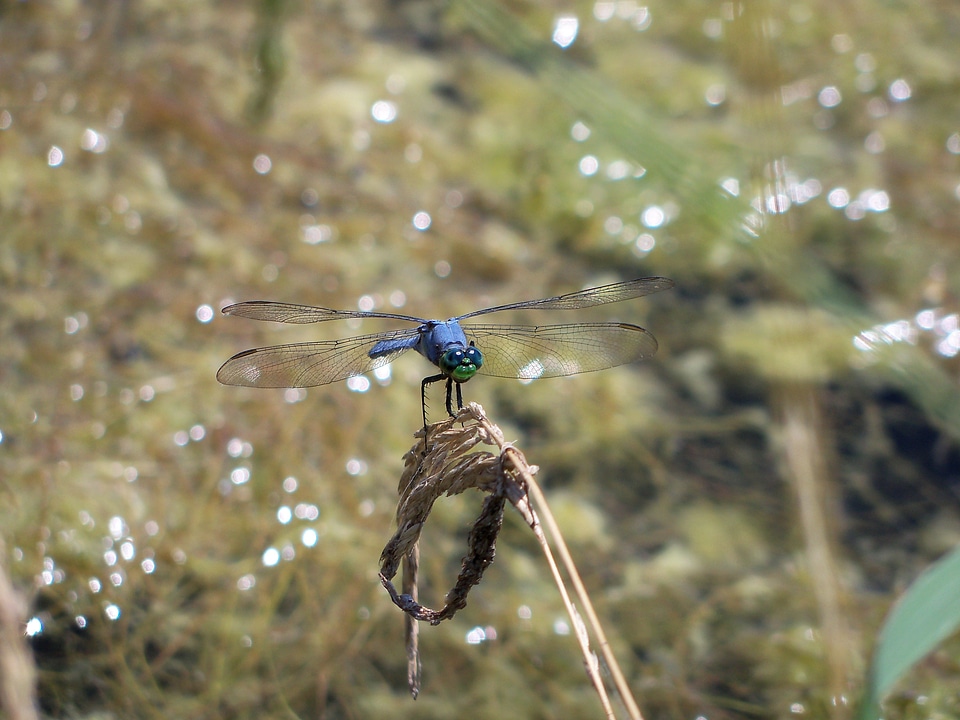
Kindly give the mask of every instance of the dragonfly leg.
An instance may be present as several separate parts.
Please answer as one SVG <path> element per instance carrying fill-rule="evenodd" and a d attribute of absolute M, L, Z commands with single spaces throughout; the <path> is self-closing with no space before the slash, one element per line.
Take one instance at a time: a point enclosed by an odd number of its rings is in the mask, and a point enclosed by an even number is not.
<path fill-rule="evenodd" d="M 427 424 L 426 387 L 430 384 L 446 379 L 448 380 L 447 395 L 447 408 L 449 412 L 450 403 L 449 396 L 450 391 L 449 386 L 449 378 L 442 374 L 432 376 L 422 379 L 421 388 L 421 398 L 423 421 L 424 428 L 426 428 Z"/>
<path fill-rule="evenodd" d="M 459 410 L 463 408 L 463 403 L 461 386 L 461 382 L 455 382 L 452 377 L 447 377 L 446 390 L 446 409 L 450 417 L 456 417 L 452 407 L 452 388 L 454 384 L 456 388 L 457 409 Z"/>
<path fill-rule="evenodd" d="M 452 410 L 452 388 L 453 382 L 452 378 L 448 377 L 445 390 L 446 390 L 445 406 L 449 416 L 454 418 L 454 414 Z M 459 392 L 459 384 L 457 384 L 457 388 Z"/>

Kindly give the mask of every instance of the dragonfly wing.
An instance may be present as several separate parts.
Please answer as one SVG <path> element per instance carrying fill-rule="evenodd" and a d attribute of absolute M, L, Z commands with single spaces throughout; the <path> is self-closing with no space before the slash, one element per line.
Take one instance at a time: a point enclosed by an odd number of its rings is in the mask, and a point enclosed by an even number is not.
<path fill-rule="evenodd" d="M 581 323 L 540 326 L 490 325 L 464 325 L 463 329 L 469 339 L 475 341 L 484 358 L 479 373 L 498 377 L 528 379 L 562 376 L 601 370 L 654 356 L 658 346 L 655 337 L 642 327 L 624 323 Z"/>
<path fill-rule="evenodd" d="M 578 309 L 622 301 L 647 295 L 674 287 L 674 283 L 671 279 L 662 277 L 647 277 L 583 290 L 543 299 L 506 304 L 471 312 L 453 319 L 459 320 L 505 310 L 532 309 Z"/>
<path fill-rule="evenodd" d="M 417 329 L 405 329 L 378 333 L 337 340 L 291 344 L 252 349 L 239 353 L 224 363 L 217 373 L 218 382 L 227 385 L 267 388 L 303 388 L 324 385 L 368 372 L 389 363 L 413 345 L 398 345 L 390 351 L 371 358 L 370 351 L 377 343 L 387 341 L 412 340 L 417 337 Z"/>
<path fill-rule="evenodd" d="M 393 319 L 421 323 L 427 321 L 416 317 L 390 313 L 338 310 L 312 306 L 266 301 L 250 301 L 227 306 L 221 310 L 224 314 L 258 320 L 271 321 L 292 324 L 303 324 L 350 318 L 378 318 Z"/>

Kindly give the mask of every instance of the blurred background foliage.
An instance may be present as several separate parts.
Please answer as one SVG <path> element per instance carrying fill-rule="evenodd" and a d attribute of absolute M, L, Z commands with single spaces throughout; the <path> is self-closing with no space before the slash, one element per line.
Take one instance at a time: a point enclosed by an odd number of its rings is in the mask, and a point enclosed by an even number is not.
<path fill-rule="evenodd" d="M 509 514 L 496 562 L 455 620 L 423 631 L 424 687 L 415 704 L 406 692 L 401 616 L 377 582 L 377 558 L 390 534 L 401 459 L 419 425 L 419 381 L 429 369 L 419 357 L 404 358 L 364 393 L 339 385 L 299 393 L 225 388 L 213 379 L 220 362 L 248 346 L 357 334 L 359 326 L 280 328 L 218 315 L 232 300 L 265 299 L 446 317 L 477 308 L 646 275 L 671 276 L 675 291 L 577 316 L 638 321 L 657 335 L 662 348 L 652 363 L 528 385 L 480 377 L 463 388 L 536 464 L 647 718 L 847 716 L 863 685 L 866 663 L 885 612 L 922 569 L 960 541 L 957 253 L 960 248 L 960 9 L 948 2 L 572 2 L 264 0 L 246 3 L 0 2 L 0 537 L 5 570 L 25 602 L 41 712 L 48 717 L 266 718 L 597 717 L 600 712 L 537 547 Z M 960 650 L 954 637 L 911 673 L 885 704 L 888 719 L 960 713 Z M 425 534 L 423 601 L 437 607 L 456 573 L 477 496 L 441 502 Z"/>

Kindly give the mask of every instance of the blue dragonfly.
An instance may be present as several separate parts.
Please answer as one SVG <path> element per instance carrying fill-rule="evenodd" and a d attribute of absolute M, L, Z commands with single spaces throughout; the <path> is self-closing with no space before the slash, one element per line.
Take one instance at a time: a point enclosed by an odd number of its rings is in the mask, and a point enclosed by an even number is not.
<path fill-rule="evenodd" d="M 442 321 L 386 312 L 341 310 L 278 302 L 252 301 L 229 305 L 221 311 L 227 315 L 292 324 L 303 324 L 353 318 L 377 318 L 411 323 L 415 326 L 335 340 L 299 343 L 251 349 L 231 357 L 220 368 L 216 377 L 221 384 L 263 388 L 302 388 L 319 386 L 358 376 L 387 364 L 413 348 L 439 369 L 439 373 L 423 378 L 421 385 L 423 420 L 426 427 L 426 389 L 430 383 L 446 381 L 446 411 L 453 417 L 452 396 L 455 387 L 458 410 L 463 407 L 461 385 L 477 375 L 529 380 L 597 371 L 651 357 L 659 347 L 653 335 L 640 326 L 619 322 L 596 322 L 547 325 L 465 324 L 464 320 L 510 310 L 576 310 L 640 297 L 674 287 L 673 280 L 661 277 L 648 277 L 596 287 L 543 299 L 511 303 L 478 310 Z"/>

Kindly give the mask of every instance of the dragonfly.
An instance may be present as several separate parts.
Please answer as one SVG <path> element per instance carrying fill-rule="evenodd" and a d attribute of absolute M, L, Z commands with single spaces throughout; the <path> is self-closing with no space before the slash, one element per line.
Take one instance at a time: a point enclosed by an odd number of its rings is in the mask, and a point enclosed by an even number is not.
<path fill-rule="evenodd" d="M 463 408 L 461 385 L 477 375 L 530 380 L 597 371 L 649 358 L 655 354 L 659 345 L 652 334 L 638 325 L 620 322 L 588 322 L 546 325 L 475 324 L 462 321 L 506 311 L 547 310 L 577 310 L 641 297 L 674 287 L 673 281 L 663 277 L 644 277 L 541 299 L 499 305 L 440 320 L 386 312 L 343 310 L 271 301 L 250 301 L 229 305 L 221 310 L 226 315 L 291 324 L 303 324 L 349 319 L 383 319 L 408 323 L 408 327 L 346 338 L 254 348 L 231 357 L 218 369 L 217 380 L 226 385 L 265 388 L 304 388 L 320 386 L 361 375 L 388 364 L 409 350 L 415 350 L 440 370 L 420 382 L 424 428 L 427 424 L 426 395 L 428 384 L 446 382 L 446 412 L 453 417 L 452 396 L 455 389 L 458 410 Z"/>

